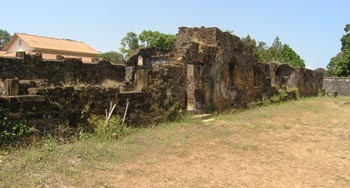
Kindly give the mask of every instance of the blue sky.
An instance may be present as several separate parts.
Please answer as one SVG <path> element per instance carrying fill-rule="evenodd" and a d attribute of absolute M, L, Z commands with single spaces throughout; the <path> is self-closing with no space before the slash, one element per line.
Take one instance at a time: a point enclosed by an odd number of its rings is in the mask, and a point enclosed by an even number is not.
<path fill-rule="evenodd" d="M 239 1 L 231 0 L 174 0 L 170 1 L 162 0 L 133 1 L 127 0 L 123 1 L 113 0 L 63 0 L 59 1 L 39 0 L 27 1 L 19 0 L 15 1 L 1 1 L 0 29 L 4 29 L 11 33 L 17 32 L 83 41 L 102 52 L 119 50 L 121 38 L 129 31 L 139 33 L 143 30 L 157 30 L 164 33 L 176 34 L 179 26 L 196 27 L 204 26 L 209 27 L 215 26 L 223 30 L 232 30 L 240 37 L 249 35 L 259 41 L 265 41 L 269 46 L 277 35 L 283 43 L 288 44 L 304 59 L 308 68 L 326 67 L 330 59 L 338 53 L 341 45 L 339 40 L 344 33 L 343 27 L 350 22 L 350 15 L 349 11 L 350 1 L 346 0 L 295 0 L 291 1 L 265 0 L 244 0 Z"/>

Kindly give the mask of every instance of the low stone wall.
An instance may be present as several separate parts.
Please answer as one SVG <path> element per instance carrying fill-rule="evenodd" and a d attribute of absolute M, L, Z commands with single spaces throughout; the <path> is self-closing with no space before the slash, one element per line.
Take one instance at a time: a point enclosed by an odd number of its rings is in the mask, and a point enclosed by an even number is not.
<path fill-rule="evenodd" d="M 331 96 L 337 95 L 350 96 L 350 77 L 325 77 L 323 80 L 323 89 L 326 95 Z"/>
<path fill-rule="evenodd" d="M 119 81 L 123 81 L 125 76 L 125 67 L 121 65 L 113 65 L 106 61 L 101 61 L 95 64 L 91 63 L 84 63 L 78 59 L 65 59 L 61 61 L 58 60 L 54 61 L 45 61 L 35 56 L 25 55 L 25 58 L 10 58 L 0 57 L 0 79 L 12 79 L 16 78 L 20 80 L 24 80 L 47 79 L 49 85 L 53 85 L 56 86 L 64 84 L 84 83 L 89 84 L 99 84 L 108 79 Z"/>
<path fill-rule="evenodd" d="M 67 123 L 71 126 L 75 128 L 78 124 L 82 124 L 86 123 L 86 119 L 92 114 L 97 115 L 105 115 L 106 110 L 110 108 L 110 103 L 117 104 L 113 114 L 123 117 L 128 102 L 128 110 L 126 116 L 126 123 L 135 126 L 142 126 L 146 123 L 149 123 L 159 118 L 163 114 L 155 113 L 157 111 L 152 102 L 151 94 L 148 92 L 136 92 L 120 93 L 118 89 L 108 89 L 100 87 L 75 87 L 55 87 L 53 88 L 29 88 L 29 95 L 11 96 L 4 96 L 0 97 L 0 105 L 4 111 L 5 109 L 8 118 L 16 120 L 24 120 L 29 124 L 34 125 L 42 130 L 47 130 L 51 129 L 59 124 Z"/>
<path fill-rule="evenodd" d="M 185 108 L 185 104 L 186 96 L 184 92 L 185 84 L 184 80 L 179 78 L 184 77 L 185 73 L 183 64 L 172 62 L 159 63 L 157 66 L 147 67 L 136 69 L 136 77 L 140 77 L 132 91 L 122 92 L 117 88 L 105 88 L 101 86 L 94 85 L 69 87 L 53 86 L 62 78 L 52 72 L 52 77 L 46 73 L 41 75 L 38 70 L 35 70 L 39 76 L 24 75 L 26 71 L 15 72 L 23 68 L 29 70 L 31 66 L 35 69 L 38 64 L 51 64 L 46 68 L 41 69 L 47 71 L 48 67 L 56 69 L 56 72 L 60 72 L 60 68 L 65 68 L 62 63 L 66 66 L 70 67 L 79 62 L 72 59 L 68 61 L 61 62 L 51 62 L 31 61 L 16 58 L 14 59 L 3 59 L 2 63 L 3 67 L 1 76 L 8 78 L 1 82 L 4 93 L 0 98 L 0 105 L 6 112 L 8 118 L 15 120 L 25 120 L 28 124 L 35 125 L 40 130 L 51 130 L 61 124 L 68 124 L 73 127 L 75 127 L 80 124 L 85 124 L 87 119 L 91 114 L 98 115 L 105 115 L 106 109 L 109 109 L 111 103 L 116 105 L 114 114 L 123 117 L 127 105 L 128 103 L 128 110 L 126 116 L 126 123 L 132 126 L 145 126 L 149 124 L 171 119 L 174 119 L 177 110 Z M 83 64 L 82 67 L 75 69 L 77 73 L 71 73 L 74 75 L 93 74 L 81 70 L 93 68 L 89 66 L 99 66 L 92 64 Z M 94 76 L 91 76 L 93 82 L 101 82 L 106 75 L 102 75 L 94 81 Z M 73 65 L 68 65 L 68 62 L 73 63 Z M 22 80 L 17 78 L 24 78 L 27 80 Z M 16 79 L 7 79 L 10 78 L 14 77 Z M 53 65 L 57 63 L 62 65 Z M 29 78 L 38 78 L 31 80 Z M 109 71 L 105 70 L 101 73 Z"/>

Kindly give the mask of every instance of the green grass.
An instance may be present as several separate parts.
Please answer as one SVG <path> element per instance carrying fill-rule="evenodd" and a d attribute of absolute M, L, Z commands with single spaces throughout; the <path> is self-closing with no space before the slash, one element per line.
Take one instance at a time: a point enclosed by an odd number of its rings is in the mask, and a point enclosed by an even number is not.
<path fill-rule="evenodd" d="M 112 168 L 114 165 L 133 158 L 139 155 L 149 148 L 165 146 L 170 148 L 174 142 L 185 142 L 186 138 L 190 138 L 194 133 L 185 131 L 185 127 L 196 121 L 190 121 L 183 123 L 167 123 L 151 128 L 147 128 L 136 130 L 133 134 L 124 137 L 117 140 L 100 138 L 97 136 L 75 141 L 71 143 L 59 145 L 52 139 L 48 139 L 41 143 L 27 148 L 15 150 L 9 154 L 5 154 L 1 155 L 0 187 L 26 187 L 29 185 L 33 187 L 39 186 L 48 181 L 48 177 L 55 173 L 61 174 L 66 177 L 71 177 L 77 175 L 83 170 L 96 167 L 100 170 Z M 172 135 L 176 131 L 176 136 Z"/>
<path fill-rule="evenodd" d="M 59 174 L 65 178 L 72 178 L 77 177 L 83 170 L 94 168 L 98 170 L 108 170 L 116 165 L 125 161 L 131 160 L 149 149 L 160 147 L 171 148 L 176 148 L 176 144 L 184 144 L 194 139 L 211 138 L 234 134 L 234 131 L 229 131 L 222 127 L 215 127 L 203 124 L 199 121 L 187 118 L 185 122 L 179 123 L 165 123 L 157 126 L 135 130 L 132 134 L 116 140 L 101 138 L 97 136 L 89 137 L 85 139 L 77 140 L 67 144 L 59 144 L 53 139 L 49 138 L 31 147 L 15 150 L 8 154 L 1 155 L 0 187 L 35 187 L 39 187 L 50 181 L 54 174 Z M 183 155 L 180 151 L 179 156 Z"/>
<path fill-rule="evenodd" d="M 274 131 L 292 131 L 296 125 L 308 126 L 309 122 L 301 121 L 301 115 L 306 114 L 311 114 L 317 117 L 326 109 L 330 109 L 319 118 L 320 123 L 321 122 L 333 117 L 346 117 L 342 113 L 347 106 L 338 106 L 346 101 L 350 101 L 350 98 L 342 97 L 329 99 L 325 98 L 308 98 L 300 100 L 257 107 L 254 109 L 241 111 L 234 113 L 228 113 L 218 114 L 213 122 L 205 123 L 199 120 L 194 120 L 187 117 L 183 122 L 175 123 L 166 123 L 156 126 L 134 130 L 129 135 L 116 139 L 105 139 L 95 136 L 90 136 L 86 138 L 73 140 L 71 143 L 59 144 L 52 138 L 48 138 L 42 142 L 26 148 L 16 149 L 8 153 L 2 151 L 0 158 L 0 187 L 44 187 L 48 185 L 51 187 L 74 186 L 79 187 L 81 181 L 79 177 L 82 172 L 91 170 L 106 171 L 113 170 L 115 166 L 124 162 L 131 161 L 146 152 L 152 150 L 156 151 L 159 150 L 166 151 L 179 157 L 184 157 L 188 155 L 188 151 L 181 149 L 180 145 L 191 145 L 191 143 L 200 143 L 204 140 L 213 140 L 220 139 L 219 145 L 232 148 L 242 152 L 255 152 L 260 150 L 259 144 L 237 140 L 233 142 L 230 138 L 234 135 L 253 135 L 265 130 Z M 104 187 L 109 187 L 109 183 L 101 180 L 95 186 Z M 333 103 L 338 103 L 338 105 L 332 106 Z"/>

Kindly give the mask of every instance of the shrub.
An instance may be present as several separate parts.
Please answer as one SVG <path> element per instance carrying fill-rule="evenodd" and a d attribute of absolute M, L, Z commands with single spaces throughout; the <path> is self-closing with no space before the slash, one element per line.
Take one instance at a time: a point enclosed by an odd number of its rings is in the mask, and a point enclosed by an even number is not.
<path fill-rule="evenodd" d="M 281 96 L 279 95 L 275 95 L 271 97 L 271 102 L 273 103 L 277 103 L 281 101 Z"/>
<path fill-rule="evenodd" d="M 298 88 L 296 87 L 290 87 L 292 88 L 288 88 L 287 90 L 289 97 L 289 99 L 300 99 L 299 92 Z"/>
<path fill-rule="evenodd" d="M 103 139 L 107 139 L 118 138 L 127 135 L 131 132 L 132 129 L 130 127 L 124 126 L 121 125 L 121 119 L 119 116 L 115 116 L 106 121 L 105 117 L 101 116 L 93 115 L 92 116 L 88 118 L 88 120 L 89 124 L 93 127 L 94 133 L 98 137 Z"/>
<path fill-rule="evenodd" d="M 1 108 L 0 111 L 0 148 L 2 148 L 9 145 L 15 145 L 19 143 L 21 141 L 27 136 L 31 134 L 35 129 L 28 126 L 23 122 L 21 121 L 12 121 L 8 119 L 5 115 L 4 111 Z"/>
<path fill-rule="evenodd" d="M 179 122 L 184 120 L 185 116 L 184 115 L 184 111 L 182 107 L 179 103 L 174 103 L 168 110 L 167 119 L 171 121 Z"/>

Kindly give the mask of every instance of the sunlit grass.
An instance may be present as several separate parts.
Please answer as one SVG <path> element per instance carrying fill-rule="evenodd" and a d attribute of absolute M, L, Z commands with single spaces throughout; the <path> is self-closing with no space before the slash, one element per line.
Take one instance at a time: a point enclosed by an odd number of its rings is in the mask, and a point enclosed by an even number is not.
<path fill-rule="evenodd" d="M 131 161 L 147 151 L 165 151 L 178 157 L 184 157 L 188 155 L 188 151 L 180 147 L 184 145 L 190 145 L 194 143 L 204 143 L 209 140 L 218 140 L 217 146 L 227 147 L 240 152 L 255 152 L 261 149 L 260 144 L 237 140 L 232 142 L 231 137 L 235 135 L 253 135 L 265 131 L 291 131 L 296 128 L 312 126 L 319 127 L 341 127 L 348 126 L 349 132 L 339 136 L 350 136 L 349 114 L 350 106 L 345 103 L 350 101 L 350 97 L 340 97 L 338 98 L 311 98 L 259 107 L 249 110 L 244 110 L 237 112 L 227 112 L 213 116 L 215 120 L 207 123 L 187 117 L 183 122 L 175 123 L 169 123 L 138 129 L 126 136 L 116 139 L 103 139 L 93 136 L 73 141 L 69 143 L 60 144 L 51 138 L 30 147 L 19 149 L 0 155 L 0 187 L 42 187 L 46 185 L 50 187 L 79 186 L 80 174 L 85 171 L 104 170 L 113 170 L 115 166 L 124 162 Z M 100 182 L 100 186 L 107 182 Z M 295 142 L 300 138 L 295 137 Z"/>

